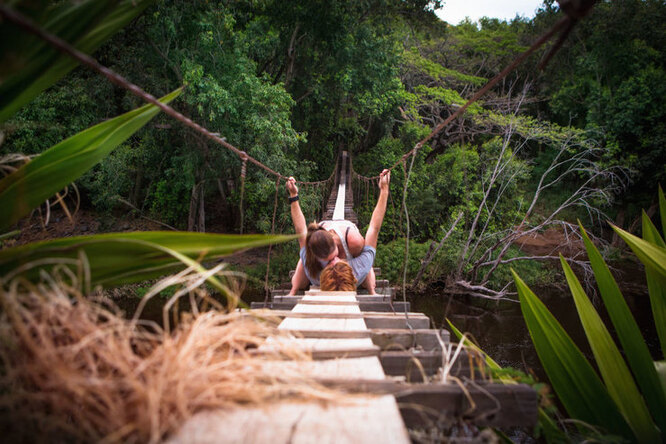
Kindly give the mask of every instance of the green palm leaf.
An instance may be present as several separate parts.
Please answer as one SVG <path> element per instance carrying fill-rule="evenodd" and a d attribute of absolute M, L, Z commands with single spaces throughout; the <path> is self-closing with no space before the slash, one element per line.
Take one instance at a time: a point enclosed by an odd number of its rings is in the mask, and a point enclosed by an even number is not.
<path fill-rule="evenodd" d="M 114 148 L 126 140 L 159 112 L 159 108 L 153 105 L 147 105 L 85 130 L 52 147 L 13 173 L 0 180 L 0 208 L 4 208 L 0 215 L 0 230 L 6 229 L 54 194 L 79 177 L 108 155 Z M 178 89 L 159 100 L 167 103 L 179 95 L 182 89 Z"/>
<path fill-rule="evenodd" d="M 38 276 L 40 270 L 50 268 L 55 264 L 64 264 L 72 266 L 80 257 L 80 253 L 84 253 L 88 263 L 91 284 L 107 286 L 130 283 L 153 278 L 175 271 L 184 263 L 191 264 L 187 259 L 197 261 L 212 260 L 242 250 L 287 241 L 295 238 L 295 236 L 280 235 L 237 235 L 182 232 L 138 232 L 116 233 L 72 237 L 33 243 L 0 251 L 0 274 L 4 284 L 18 275 L 33 279 Z"/>
<path fill-rule="evenodd" d="M 662 351 L 662 356 L 666 356 L 666 278 L 647 266 L 645 270 L 653 316 Z M 666 247 L 666 244 L 653 224 L 647 215 L 643 212 L 642 219 L 643 225 L 642 230 L 644 239 L 649 242 L 663 248 Z M 666 431 L 666 426 L 661 428 Z"/>
<path fill-rule="evenodd" d="M 645 398 L 650 410 L 655 416 L 655 420 L 662 430 L 666 430 L 666 397 L 661 389 L 659 380 L 649 351 L 643 337 L 615 280 L 597 248 L 593 244 L 579 221 L 579 224 L 588 255 L 602 299 L 627 357 L 628 362 Z"/>
<path fill-rule="evenodd" d="M 593 424 L 601 425 L 611 432 L 632 439 L 634 435 L 592 367 L 578 348 L 545 306 L 512 269 L 521 304 L 521 309 L 538 355 L 555 391 L 568 413 L 574 418 Z"/>
<path fill-rule="evenodd" d="M 559 257 L 582 324 L 609 394 L 630 426 L 639 442 L 661 442 L 659 433 L 651 419 L 648 409 L 636 386 L 633 378 L 611 336 L 583 289 L 579 281 L 562 255 Z M 648 365 L 654 369 L 652 362 L 648 357 Z M 653 389 L 660 390 L 658 383 Z"/>
<path fill-rule="evenodd" d="M 659 185 L 659 214 L 661 217 L 661 231 L 663 235 L 664 239 L 666 239 L 666 197 L 664 197 L 664 190 L 661 189 L 661 185 Z"/>
<path fill-rule="evenodd" d="M 666 248 L 660 247 L 657 245 L 649 242 L 631 234 L 614 225 L 611 225 L 615 231 L 630 247 L 634 253 L 645 266 L 651 268 L 659 275 L 666 278 Z"/>
<path fill-rule="evenodd" d="M 43 40 L 9 23 L 5 22 L 0 28 L 0 40 L 4 43 L 0 48 L 3 56 L 0 60 L 0 76 L 3 80 L 0 84 L 0 123 L 4 122 L 23 106 L 31 101 L 41 92 L 56 82 L 77 65 L 76 61 L 70 57 L 60 53 Z M 142 12 L 154 0 L 87 0 L 70 4 L 66 3 L 44 8 L 29 8 L 30 11 L 40 11 L 40 16 L 32 17 L 38 26 L 68 42 L 84 53 L 92 53 L 114 34 Z"/>

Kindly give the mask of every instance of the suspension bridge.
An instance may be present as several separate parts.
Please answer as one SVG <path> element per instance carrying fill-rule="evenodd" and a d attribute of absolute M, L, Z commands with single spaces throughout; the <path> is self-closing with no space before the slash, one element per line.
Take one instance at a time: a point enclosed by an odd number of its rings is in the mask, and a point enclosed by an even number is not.
<path fill-rule="evenodd" d="M 252 304 L 252 308 L 270 308 L 275 316 L 283 318 L 277 329 L 289 333 L 289 345 L 310 352 L 313 361 L 293 363 L 321 384 L 350 394 L 334 403 L 284 401 L 265 406 L 201 412 L 187 421 L 171 439 L 171 443 L 260 442 L 285 443 L 326 442 L 357 442 L 410 443 L 410 430 L 444 430 L 455 425 L 470 424 L 481 427 L 533 427 L 537 421 L 537 393 L 528 385 L 491 382 L 481 354 L 467 348 L 458 350 L 446 330 L 432 328 L 429 317 L 411 311 L 408 301 L 393 301 L 394 291 L 387 280 L 377 280 L 377 295 L 369 295 L 365 289 L 354 292 L 324 292 L 315 287 L 290 297 L 285 288 L 272 290 L 270 302 Z M 343 151 L 339 156 L 334 186 L 326 203 L 324 218 L 356 220 L 353 205 L 349 155 Z M 270 338 L 261 348 L 267 352 L 284 338 Z M 275 372 L 283 371 L 290 362 L 275 363 Z M 379 276 L 382 270 L 374 269 Z"/>

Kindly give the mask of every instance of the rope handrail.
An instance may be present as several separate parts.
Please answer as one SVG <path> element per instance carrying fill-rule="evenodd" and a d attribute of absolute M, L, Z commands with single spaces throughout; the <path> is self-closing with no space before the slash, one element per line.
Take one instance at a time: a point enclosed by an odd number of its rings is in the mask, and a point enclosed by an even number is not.
<path fill-rule="evenodd" d="M 226 138 L 221 137 L 195 122 L 170 106 L 161 102 L 155 97 L 145 91 L 137 85 L 129 81 L 119 74 L 101 64 L 92 57 L 78 50 L 57 36 L 47 32 L 36 25 L 29 19 L 6 5 L 0 3 L 0 15 L 32 34 L 42 39 L 59 51 L 77 60 L 82 64 L 103 75 L 113 83 L 129 91 L 144 101 L 156 106 L 166 114 L 177 120 L 216 143 L 223 146 L 237 155 L 243 163 L 249 161 L 279 179 L 288 179 L 289 176 L 284 175 L 272 169 L 250 155 L 226 141 Z M 333 173 L 328 179 L 314 182 L 302 181 L 295 181 L 299 184 L 306 185 L 316 185 L 326 183 L 332 179 Z"/>

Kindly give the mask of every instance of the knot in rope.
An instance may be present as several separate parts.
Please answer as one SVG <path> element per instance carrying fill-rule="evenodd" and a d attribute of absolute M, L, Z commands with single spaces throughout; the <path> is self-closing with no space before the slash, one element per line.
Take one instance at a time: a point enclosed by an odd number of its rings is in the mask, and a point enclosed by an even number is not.
<path fill-rule="evenodd" d="M 241 157 L 242 161 L 241 172 L 241 178 L 244 179 L 245 179 L 246 175 L 247 161 L 247 156 L 243 157 Z"/>

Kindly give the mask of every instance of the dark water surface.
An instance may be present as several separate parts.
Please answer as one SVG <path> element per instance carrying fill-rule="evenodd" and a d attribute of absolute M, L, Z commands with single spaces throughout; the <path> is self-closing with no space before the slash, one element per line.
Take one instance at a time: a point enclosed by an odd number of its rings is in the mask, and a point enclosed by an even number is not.
<path fill-rule="evenodd" d="M 448 328 L 446 317 L 461 331 L 471 334 L 475 341 L 483 350 L 503 367 L 511 367 L 529 373 L 533 372 L 539 380 L 546 381 L 546 377 L 533 345 L 518 303 L 489 301 L 467 296 L 448 296 L 432 292 L 408 296 L 412 301 L 412 311 L 422 312 L 429 316 L 436 327 Z M 577 313 L 573 299 L 568 289 L 550 288 L 535 289 L 535 293 L 540 298 L 582 351 L 591 359 L 592 354 Z M 659 345 L 647 291 L 634 294 L 625 294 L 625 298 L 642 332 L 654 359 L 658 359 Z M 599 301 L 594 305 L 612 334 L 615 335 L 605 309 Z"/>

